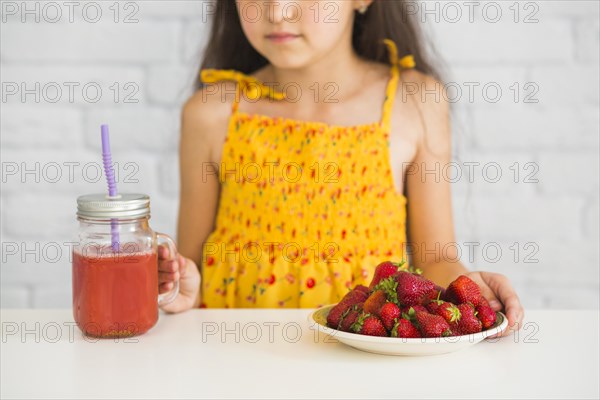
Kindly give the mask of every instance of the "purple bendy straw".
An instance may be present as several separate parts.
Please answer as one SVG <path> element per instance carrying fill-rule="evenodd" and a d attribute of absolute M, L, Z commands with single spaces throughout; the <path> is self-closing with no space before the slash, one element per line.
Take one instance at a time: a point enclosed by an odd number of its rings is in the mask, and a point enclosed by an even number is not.
<path fill-rule="evenodd" d="M 115 178 L 115 174 L 112 163 L 112 158 L 110 148 L 109 134 L 108 125 L 104 124 L 101 127 L 102 155 L 104 168 L 108 186 L 108 199 L 118 198 Z M 111 222 L 111 244 L 113 252 L 119 252 L 119 238 L 118 225 L 116 220 L 112 219 Z"/>

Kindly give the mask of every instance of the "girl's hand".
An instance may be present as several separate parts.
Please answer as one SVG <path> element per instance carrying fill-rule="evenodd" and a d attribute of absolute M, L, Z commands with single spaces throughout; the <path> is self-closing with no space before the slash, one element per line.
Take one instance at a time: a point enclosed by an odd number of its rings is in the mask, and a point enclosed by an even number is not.
<path fill-rule="evenodd" d="M 176 313 L 185 311 L 198 306 L 198 302 L 200 289 L 200 274 L 195 262 L 178 254 L 176 259 L 171 259 L 168 247 L 162 245 L 158 247 L 159 294 L 165 293 L 173 289 L 175 280 L 180 279 L 179 294 L 172 302 L 161 307 L 165 312 Z"/>
<path fill-rule="evenodd" d="M 495 273 L 475 271 L 465 274 L 480 286 L 483 296 L 487 298 L 493 310 L 498 311 L 503 310 L 508 319 L 508 329 L 503 332 L 503 336 L 508 335 L 511 331 L 520 329 L 524 315 L 524 310 L 517 295 L 508 279 L 503 275 Z"/>

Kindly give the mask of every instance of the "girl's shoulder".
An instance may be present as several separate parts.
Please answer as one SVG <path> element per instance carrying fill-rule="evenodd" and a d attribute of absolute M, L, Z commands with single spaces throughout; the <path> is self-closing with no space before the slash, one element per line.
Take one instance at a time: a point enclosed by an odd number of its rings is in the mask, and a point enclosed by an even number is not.
<path fill-rule="evenodd" d="M 226 134 L 229 119 L 231 115 L 231 110 L 236 91 L 236 83 L 229 81 L 222 81 L 209 84 L 204 86 L 196 91 L 185 103 L 182 110 L 182 136 L 187 136 L 186 139 L 202 141 L 204 143 L 220 143 L 224 138 Z"/>
<path fill-rule="evenodd" d="M 445 85 L 434 77 L 422 72 L 415 68 L 405 69 L 400 68 L 398 74 L 398 82 L 394 92 L 387 92 L 388 96 L 393 94 L 396 105 L 401 104 L 407 105 L 415 111 L 426 112 L 432 112 L 436 114 L 447 108 L 447 95 L 445 91 Z M 389 86 L 394 76 L 389 64 L 371 62 L 370 75 L 366 81 L 379 92 L 383 86 L 389 91 Z M 406 107 L 400 108 L 395 106 L 393 112 L 406 112 Z"/>
<path fill-rule="evenodd" d="M 405 99 L 410 98 L 417 100 L 424 106 L 434 109 L 438 107 L 447 107 L 448 103 L 448 96 L 446 92 L 446 86 L 443 82 L 432 76 L 415 69 L 404 70 L 400 73 L 399 84 L 399 90 L 403 90 Z"/>
<path fill-rule="evenodd" d="M 212 115 L 212 116 L 227 115 L 230 110 L 234 100 L 236 91 L 236 82 L 225 80 L 204 85 L 193 93 L 184 104 L 183 110 L 184 116 L 192 117 L 198 117 Z"/>
<path fill-rule="evenodd" d="M 430 75 L 424 73 L 415 69 L 410 69 L 406 70 L 402 70 L 399 77 L 399 83 L 397 88 L 396 97 L 400 103 L 411 103 L 414 107 L 422 112 L 437 114 L 448 109 L 448 97 L 445 86 L 441 81 Z"/>
<path fill-rule="evenodd" d="M 391 112 L 392 126 L 402 127 L 403 130 L 409 130 L 417 143 L 423 143 L 426 136 L 428 142 L 446 143 L 450 138 L 449 119 L 449 104 L 445 86 L 441 81 L 429 75 L 415 69 L 401 70 L 395 95 L 396 100 Z"/>

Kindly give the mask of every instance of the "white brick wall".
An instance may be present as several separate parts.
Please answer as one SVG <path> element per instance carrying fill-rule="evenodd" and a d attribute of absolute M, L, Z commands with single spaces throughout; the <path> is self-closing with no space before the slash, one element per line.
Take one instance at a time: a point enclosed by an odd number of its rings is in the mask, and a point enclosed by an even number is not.
<path fill-rule="evenodd" d="M 48 22 L 55 14 L 21 15 L 22 2 L 2 1 L 0 30 L 2 97 L 1 101 L 2 221 L 1 307 L 69 307 L 71 292 L 68 241 L 75 235 L 75 199 L 78 194 L 105 191 L 104 181 L 94 182 L 95 165 L 100 165 L 98 134 L 99 123 L 110 122 L 114 160 L 120 163 L 120 191 L 146 191 L 153 199 L 153 229 L 175 235 L 179 183 L 177 151 L 180 106 L 190 93 L 207 30 L 206 2 L 199 1 L 137 1 L 120 3 L 118 23 L 111 2 L 76 2 L 73 23 L 68 20 L 68 8 L 62 7 L 63 18 L 56 23 Z M 417 10 L 447 66 L 446 78 L 463 92 L 454 105 L 453 118 L 457 162 L 478 162 L 471 184 L 464 169 L 462 179 L 454 185 L 455 221 L 465 263 L 476 269 L 502 272 L 510 276 L 526 306 L 540 308 L 598 308 L 599 276 L 599 193 L 598 172 L 599 138 L 599 9 L 597 1 L 562 1 L 519 2 L 476 2 L 472 23 L 465 2 L 416 2 Z M 483 176 L 483 167 L 495 163 L 501 167 L 502 179 L 492 183 L 491 169 Z M 535 162 L 537 184 L 523 181 L 531 169 L 524 166 Z M 32 89 L 40 85 L 39 103 L 31 92 L 22 100 L 21 88 Z M 455 22 L 448 3 L 457 4 L 463 16 Z M 95 4 L 103 8 L 99 22 L 85 21 L 93 17 Z M 27 1 L 27 7 L 43 9 L 47 2 Z M 503 93 L 495 102 L 493 89 L 499 87 Z M 136 182 L 122 182 L 133 171 Z M 73 180 L 69 180 L 69 162 L 73 163 Z M 469 99 L 468 85 L 474 85 L 473 98 Z M 92 3 L 88 14 L 82 15 L 83 7 Z M 515 179 L 515 162 L 519 165 L 517 183 Z M 59 180 L 55 178 L 55 165 L 59 165 Z M 469 255 L 467 241 L 474 250 Z"/>

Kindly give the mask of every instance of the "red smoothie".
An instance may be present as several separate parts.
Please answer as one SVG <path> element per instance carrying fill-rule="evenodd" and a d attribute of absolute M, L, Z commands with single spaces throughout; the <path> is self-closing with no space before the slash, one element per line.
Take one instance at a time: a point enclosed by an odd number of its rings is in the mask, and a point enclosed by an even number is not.
<path fill-rule="evenodd" d="M 94 255 L 86 257 L 74 251 L 72 268 L 73 278 L 73 308 L 74 318 L 80 329 L 88 336 L 112 338 L 130 336 L 142 334 L 154 326 L 158 319 L 158 284 L 157 255 L 153 252 L 146 253 Z"/>

